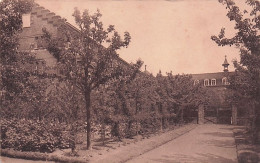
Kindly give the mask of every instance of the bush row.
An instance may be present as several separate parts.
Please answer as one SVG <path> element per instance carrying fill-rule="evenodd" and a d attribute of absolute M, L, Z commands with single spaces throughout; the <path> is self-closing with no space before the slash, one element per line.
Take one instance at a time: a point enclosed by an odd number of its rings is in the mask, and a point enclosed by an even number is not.
<path fill-rule="evenodd" d="M 68 148 L 73 148 L 77 142 L 73 136 L 78 132 L 74 130 L 72 135 L 71 129 L 66 123 L 62 123 L 54 121 L 41 121 L 21 119 L 4 119 L 4 118 L 0 120 L 1 130 L 1 148 L 11 148 L 15 150 L 22 151 L 47 152 L 53 152 L 57 148 L 61 149 Z M 128 121 L 118 121 L 117 123 L 113 122 L 109 124 L 93 124 L 92 129 L 92 133 L 98 135 L 104 138 L 113 137 L 117 137 L 120 139 L 125 137 L 130 138 L 134 136 L 139 134 L 143 135 L 156 132 L 162 128 L 166 128 L 170 123 L 166 120 L 160 121 L 163 119 L 154 118 L 150 119 L 144 119 L 140 121 L 131 121 L 131 123 Z M 84 133 L 85 129 L 81 127 L 80 132 Z"/>
<path fill-rule="evenodd" d="M 4 148 L 13 148 L 14 150 L 25 151 L 53 152 L 57 148 L 70 148 L 71 140 L 67 125 L 62 123 L 54 122 L 37 121 L 21 119 L 1 119 L 1 146 L 4 150 Z"/>

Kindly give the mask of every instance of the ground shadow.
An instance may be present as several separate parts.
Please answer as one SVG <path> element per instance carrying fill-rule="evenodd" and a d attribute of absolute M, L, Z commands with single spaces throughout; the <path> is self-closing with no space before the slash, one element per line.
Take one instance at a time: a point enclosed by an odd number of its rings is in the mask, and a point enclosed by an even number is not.
<path fill-rule="evenodd" d="M 234 141 L 230 140 L 206 140 L 202 142 L 210 146 L 213 146 L 227 148 L 235 148 L 235 144 Z"/>
<path fill-rule="evenodd" d="M 233 133 L 229 133 L 215 132 L 210 132 L 208 133 L 204 133 L 204 134 L 212 136 L 223 137 L 233 137 Z"/>
<path fill-rule="evenodd" d="M 199 156 L 194 156 L 179 154 L 174 154 L 176 155 L 169 156 L 163 155 L 161 159 L 153 159 L 152 161 L 164 163 L 181 163 L 185 162 L 194 163 L 238 163 L 236 162 L 238 161 L 234 160 L 220 156 L 212 154 L 196 154 Z"/>
<path fill-rule="evenodd" d="M 231 125 L 227 127 L 222 128 L 224 127 L 218 128 L 222 130 L 226 130 L 233 131 L 235 129 L 243 129 L 246 127 L 244 126 L 233 126 Z"/>

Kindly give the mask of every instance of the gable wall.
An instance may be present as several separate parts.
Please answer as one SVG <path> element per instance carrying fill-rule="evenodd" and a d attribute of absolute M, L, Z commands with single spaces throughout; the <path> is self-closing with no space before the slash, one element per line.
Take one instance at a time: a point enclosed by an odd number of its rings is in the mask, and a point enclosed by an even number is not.
<path fill-rule="evenodd" d="M 49 11 L 39 7 L 34 7 L 31 13 L 30 19 L 31 17 L 31 22 L 30 27 L 24 27 L 19 37 L 19 41 L 20 47 L 19 45 L 19 50 L 29 50 L 33 49 L 30 47 L 34 44 L 35 46 L 37 42 L 35 38 L 35 37 L 39 37 L 42 36 L 43 32 L 42 33 L 42 28 L 46 28 L 53 36 L 56 36 L 57 34 L 57 26 L 53 25 L 53 21 L 51 21 L 53 17 L 55 14 L 49 12 Z M 45 11 L 45 16 L 44 14 Z"/>

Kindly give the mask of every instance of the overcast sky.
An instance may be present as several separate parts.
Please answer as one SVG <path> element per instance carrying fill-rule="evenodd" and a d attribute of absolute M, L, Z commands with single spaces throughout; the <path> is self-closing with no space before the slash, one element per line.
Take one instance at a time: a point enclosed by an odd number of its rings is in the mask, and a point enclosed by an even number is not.
<path fill-rule="evenodd" d="M 218 35 L 221 28 L 226 26 L 226 33 L 231 36 L 234 35 L 234 22 L 230 22 L 226 16 L 227 11 L 223 5 L 216 0 L 183 0 L 161 1 L 100 1 L 72 0 L 36 0 L 37 3 L 55 13 L 68 20 L 71 24 L 75 25 L 72 14 L 76 6 L 82 11 L 87 8 L 93 14 L 98 7 L 103 15 L 102 20 L 106 27 L 111 24 L 122 34 L 126 31 L 130 32 L 132 39 L 129 47 L 118 52 L 122 58 L 128 62 L 135 62 L 138 58 L 142 59 L 147 66 L 147 70 L 156 75 L 160 69 L 163 73 L 172 71 L 173 74 L 192 73 L 196 73 L 219 72 L 223 71 L 222 63 L 224 62 L 224 56 L 227 55 L 228 62 L 230 63 L 229 70 L 234 70 L 231 60 L 236 58 L 239 59 L 238 50 L 233 47 L 219 47 L 209 38 L 213 35 Z"/>

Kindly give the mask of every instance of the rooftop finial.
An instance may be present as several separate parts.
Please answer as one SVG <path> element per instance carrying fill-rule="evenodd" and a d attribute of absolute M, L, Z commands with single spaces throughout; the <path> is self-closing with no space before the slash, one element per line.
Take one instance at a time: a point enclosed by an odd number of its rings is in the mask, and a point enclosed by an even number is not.
<path fill-rule="evenodd" d="M 146 70 L 147 64 L 146 66 L 145 64 L 145 72 Z"/>
<path fill-rule="evenodd" d="M 224 68 L 224 72 L 228 72 L 228 68 L 229 64 L 227 60 L 227 56 L 225 54 L 225 59 L 223 64 L 222 65 Z"/>

